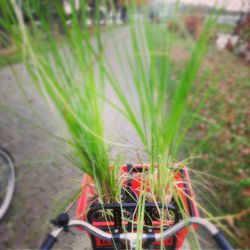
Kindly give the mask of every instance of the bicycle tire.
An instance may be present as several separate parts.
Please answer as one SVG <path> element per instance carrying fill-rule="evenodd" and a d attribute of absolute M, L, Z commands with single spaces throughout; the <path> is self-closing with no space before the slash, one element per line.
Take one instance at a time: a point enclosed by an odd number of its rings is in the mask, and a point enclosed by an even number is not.
<path fill-rule="evenodd" d="M 14 162 L 12 156 L 4 149 L 0 148 L 0 184 L 4 185 L 4 187 L 0 189 L 3 190 L 3 194 L 1 194 L 0 207 L 0 221 L 3 219 L 10 205 L 14 194 L 15 184 L 15 175 Z"/>

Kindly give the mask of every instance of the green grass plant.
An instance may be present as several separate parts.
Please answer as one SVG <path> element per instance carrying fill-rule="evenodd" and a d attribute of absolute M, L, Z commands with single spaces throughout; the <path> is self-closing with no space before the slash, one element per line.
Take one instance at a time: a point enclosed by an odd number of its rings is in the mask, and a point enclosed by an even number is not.
<path fill-rule="evenodd" d="M 188 60 L 181 73 L 179 78 L 175 80 L 172 55 L 176 35 L 166 28 L 166 24 L 156 24 L 152 23 L 147 20 L 137 20 L 131 19 L 128 28 L 127 36 L 131 37 L 131 44 L 122 44 L 116 49 L 116 53 L 119 54 L 120 61 L 128 62 L 129 66 L 129 71 L 132 77 L 133 84 L 129 99 L 124 94 L 123 83 L 119 82 L 114 73 L 112 67 L 108 67 L 109 75 L 109 80 L 120 101 L 121 105 L 119 109 L 132 125 L 143 143 L 144 149 L 147 153 L 150 171 L 148 178 L 151 192 L 150 197 L 163 203 L 169 203 L 173 196 L 177 202 L 179 209 L 183 207 L 182 201 L 174 187 L 175 185 L 174 177 L 178 170 L 174 167 L 177 162 L 183 159 L 179 159 L 182 149 L 182 144 L 188 131 L 192 126 L 194 121 L 190 115 L 190 102 L 187 102 L 191 92 L 197 91 L 194 82 L 197 76 L 199 68 L 207 50 L 209 35 L 211 30 L 215 23 L 215 19 L 212 15 L 204 25 L 203 31 L 196 42 L 193 42 L 193 46 Z M 125 79 L 128 70 L 127 69 L 121 64 L 120 70 Z M 172 196 L 166 196 L 166 188 L 167 186 Z M 178 11 L 176 8 L 174 16 L 178 16 Z M 133 108 L 135 102 L 138 109 Z M 120 49 L 125 47 L 125 53 Z M 131 51 L 127 49 L 130 45 Z M 201 107 L 204 100 L 201 100 Z M 198 106 L 196 112 L 199 112 Z M 185 216 L 185 210 L 182 215 Z"/>
<path fill-rule="evenodd" d="M 118 171 L 114 171 L 110 175 L 112 162 L 111 164 L 109 157 L 109 145 L 105 142 L 104 133 L 104 127 L 101 106 L 101 101 L 98 97 L 102 88 L 99 84 L 101 77 L 96 75 L 96 68 L 93 66 L 102 52 L 98 44 L 94 46 L 91 41 L 92 37 L 96 37 L 98 42 L 100 30 L 91 31 L 87 29 L 83 32 L 79 26 L 77 14 L 73 11 L 70 30 L 67 25 L 67 21 L 60 3 L 56 1 L 53 6 L 45 3 L 33 1 L 27 1 L 21 8 L 12 0 L 12 6 L 15 11 L 9 11 L 9 20 L 15 20 L 18 24 L 18 29 L 16 24 L 9 26 L 13 33 L 13 40 L 15 40 L 17 47 L 21 49 L 26 66 L 37 88 L 47 101 L 53 113 L 58 119 L 58 113 L 64 124 L 64 130 L 67 130 L 65 139 L 70 149 L 70 153 L 69 157 L 73 164 L 92 177 L 101 201 L 111 202 L 116 200 L 118 190 L 114 174 Z M 49 9 L 53 7 L 57 15 L 58 21 L 63 29 L 65 45 L 58 45 L 55 35 L 55 31 L 52 27 L 52 14 Z M 24 24 L 23 13 L 26 13 L 30 20 L 29 27 Z M 33 12 L 39 17 L 39 26 L 34 18 Z M 82 12 L 86 11 L 86 3 L 81 6 Z M 6 6 L 11 10 L 11 6 L 6 4 Z"/>
<path fill-rule="evenodd" d="M 198 96 L 198 89 L 195 83 L 202 61 L 206 53 L 211 30 L 215 23 L 213 14 L 204 22 L 203 29 L 197 40 L 187 44 L 190 51 L 186 63 L 177 77 L 174 68 L 173 55 L 177 35 L 167 28 L 167 23 L 152 23 L 145 16 L 143 20 L 131 18 L 124 28 L 128 39 L 120 40 L 118 44 L 114 44 L 115 56 L 119 59 L 117 67 L 123 76 L 123 80 L 128 80 L 125 91 L 124 84 L 118 78 L 116 70 L 105 53 L 105 45 L 102 38 L 107 35 L 115 37 L 115 30 L 105 33 L 99 24 L 100 14 L 97 10 L 94 15 L 96 20 L 95 25 L 91 30 L 86 26 L 87 20 L 87 1 L 81 1 L 80 11 L 73 11 L 69 22 L 60 3 L 56 1 L 52 3 L 48 2 L 26 1 L 21 8 L 12 0 L 10 5 L 5 4 L 7 20 L 12 20 L 5 25 L 12 31 L 17 48 L 21 50 L 25 64 L 37 88 L 47 101 L 57 120 L 63 121 L 62 134 L 70 152 L 68 158 L 85 173 L 92 177 L 97 191 L 98 200 L 102 203 L 121 202 L 120 196 L 122 187 L 119 175 L 120 158 L 111 159 L 109 151 L 111 145 L 122 146 L 105 138 L 103 108 L 104 103 L 109 104 L 126 118 L 133 127 L 141 141 L 147 154 L 148 170 L 141 173 L 147 181 L 141 183 L 141 194 L 138 200 L 138 221 L 134 222 L 137 227 L 138 236 L 137 249 L 141 249 L 140 235 L 143 231 L 143 224 L 145 213 L 145 203 L 149 201 L 167 204 L 174 200 L 183 217 L 188 217 L 180 192 L 176 188 L 175 176 L 179 169 L 176 165 L 187 157 L 182 155 L 188 131 L 192 128 L 195 116 L 205 101 L 202 97 L 196 105 L 195 111 L 190 111 L 193 103 L 189 98 L 191 93 Z M 107 85 L 112 88 L 119 101 L 119 105 L 104 94 Z M 64 39 L 64 44 L 58 44 L 56 38 L 58 30 L 55 25 L 58 25 Z M 137 6 L 132 4 L 129 9 L 129 13 L 133 18 L 137 10 Z M 179 17 L 178 5 L 177 3 L 172 13 L 177 21 Z M 29 25 L 24 24 L 23 13 L 29 16 L 30 21 Z M 165 211 L 159 209 L 162 222 L 165 218 Z M 39 26 L 34 18 L 34 11 L 39 18 Z M 52 14 L 51 9 L 56 15 L 56 22 Z M 74 2 L 71 0 L 71 8 L 74 9 Z M 149 185 L 151 191 L 145 192 Z M 132 79 L 129 83 L 128 72 Z"/>

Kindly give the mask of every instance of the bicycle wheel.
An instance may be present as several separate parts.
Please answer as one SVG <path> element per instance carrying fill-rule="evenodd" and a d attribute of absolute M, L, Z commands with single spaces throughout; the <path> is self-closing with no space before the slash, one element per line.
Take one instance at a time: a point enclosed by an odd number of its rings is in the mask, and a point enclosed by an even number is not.
<path fill-rule="evenodd" d="M 7 211 L 11 202 L 13 196 L 15 184 L 15 175 L 14 164 L 12 158 L 9 153 L 5 150 L 1 148 L 0 149 L 0 220 L 3 218 Z"/>

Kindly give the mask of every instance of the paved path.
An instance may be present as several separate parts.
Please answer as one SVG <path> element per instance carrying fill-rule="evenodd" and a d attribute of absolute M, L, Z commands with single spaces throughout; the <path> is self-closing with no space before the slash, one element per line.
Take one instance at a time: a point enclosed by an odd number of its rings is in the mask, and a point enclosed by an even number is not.
<path fill-rule="evenodd" d="M 79 171 L 70 167 L 65 163 L 58 147 L 58 143 L 52 135 L 46 132 L 52 133 L 56 130 L 50 118 L 50 114 L 46 106 L 35 92 L 29 79 L 26 74 L 22 65 L 18 65 L 14 68 L 24 76 L 25 86 L 28 92 L 28 99 L 39 111 L 41 122 L 25 101 L 10 70 L 6 69 L 1 70 L 0 75 L 0 86 L 1 90 L 0 97 L 1 114 L 0 119 L 0 144 L 11 152 L 15 160 L 17 176 L 15 196 L 9 211 L 3 223 L 0 224 L 0 249 L 9 249 L 36 248 L 44 229 L 44 222 L 50 217 L 52 212 L 51 208 L 57 204 L 57 199 L 68 196 L 72 191 L 72 187 L 79 187 L 80 178 Z M 3 112 L 3 105 L 5 106 Z"/>

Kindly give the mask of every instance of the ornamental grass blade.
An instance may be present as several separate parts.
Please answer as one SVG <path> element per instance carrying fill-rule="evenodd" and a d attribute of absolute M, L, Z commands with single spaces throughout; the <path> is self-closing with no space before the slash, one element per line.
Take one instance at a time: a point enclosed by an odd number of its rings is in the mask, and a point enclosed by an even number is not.
<path fill-rule="evenodd" d="M 83 1 L 79 7 L 80 9 L 76 11 L 73 0 L 69 3 L 72 10 L 70 20 L 66 17 L 64 7 L 60 2 L 34 1 L 24 1 L 20 7 L 15 1 L 11 1 L 11 4 L 6 4 L 7 16 L 12 22 L 6 22 L 6 27 L 10 27 L 18 39 L 13 38 L 17 45 L 22 51 L 26 66 L 37 88 L 47 101 L 47 102 L 57 117 L 59 113 L 60 120 L 64 122 L 68 143 L 72 152 L 69 157 L 76 166 L 92 177 L 96 185 L 99 196 L 110 201 L 114 200 L 117 192 L 117 186 L 114 179 L 118 177 L 110 174 L 110 169 L 111 163 L 108 155 L 109 145 L 105 140 L 104 135 L 104 124 L 102 114 L 102 101 L 99 96 L 103 90 L 100 81 L 103 73 L 95 74 L 99 66 L 95 64 L 102 57 L 101 38 L 101 30 L 97 27 L 91 31 L 88 28 L 83 30 L 79 23 L 86 24 L 87 2 Z M 25 22 L 25 18 L 29 20 L 29 26 Z M 96 20 L 99 20 L 98 13 L 96 13 Z"/>

